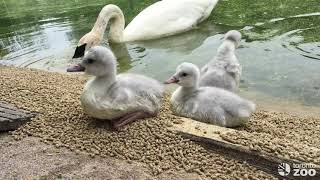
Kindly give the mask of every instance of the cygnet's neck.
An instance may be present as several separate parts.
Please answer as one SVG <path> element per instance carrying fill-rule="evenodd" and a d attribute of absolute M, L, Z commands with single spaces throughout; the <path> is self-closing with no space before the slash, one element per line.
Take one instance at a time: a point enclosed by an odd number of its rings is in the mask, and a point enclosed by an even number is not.
<path fill-rule="evenodd" d="M 118 43 L 123 42 L 123 34 L 125 23 L 124 15 L 123 14 L 120 8 L 114 5 L 106 5 L 101 11 L 91 31 L 101 36 L 101 40 L 102 39 L 106 30 L 106 28 L 109 22 L 112 22 L 108 36 L 108 41 Z"/>
<path fill-rule="evenodd" d="M 189 87 L 181 86 L 181 88 L 180 88 L 182 93 L 185 94 L 190 94 L 198 90 L 199 86 L 198 80 L 193 86 L 187 86 Z"/>
<path fill-rule="evenodd" d="M 116 82 L 116 76 L 96 76 L 93 80 L 93 86 L 97 88 L 94 89 L 99 89 L 100 92 L 104 92 L 106 91 L 101 91 L 101 89 L 107 90 L 108 88 Z"/>
<path fill-rule="evenodd" d="M 225 56 L 234 55 L 234 54 L 236 47 L 236 42 L 227 39 L 223 41 L 223 42 L 219 47 L 217 51 L 217 56 L 216 56 L 217 58 L 215 59 L 219 60 L 223 60 Z"/>
<path fill-rule="evenodd" d="M 94 80 L 93 78 L 93 84 L 94 82 L 95 86 L 103 87 L 103 88 L 107 89 L 113 84 L 116 82 L 116 75 L 117 73 L 116 66 L 113 67 L 111 64 L 108 69 L 105 70 L 106 73 L 99 76 L 95 76 Z"/>
<path fill-rule="evenodd" d="M 194 92 L 199 88 L 197 87 L 181 87 L 181 92 L 184 94 L 190 94 Z"/>

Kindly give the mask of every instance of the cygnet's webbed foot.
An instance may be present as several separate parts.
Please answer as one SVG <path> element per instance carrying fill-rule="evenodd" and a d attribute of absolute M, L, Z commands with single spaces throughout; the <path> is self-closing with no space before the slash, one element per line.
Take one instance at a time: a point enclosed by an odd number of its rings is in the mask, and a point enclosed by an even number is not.
<path fill-rule="evenodd" d="M 126 115 L 116 120 L 113 120 L 112 122 L 113 128 L 118 129 L 126 125 L 139 119 L 142 119 L 156 116 L 156 114 L 153 114 L 148 112 L 140 111 L 136 111 L 138 112 L 134 112 Z"/>

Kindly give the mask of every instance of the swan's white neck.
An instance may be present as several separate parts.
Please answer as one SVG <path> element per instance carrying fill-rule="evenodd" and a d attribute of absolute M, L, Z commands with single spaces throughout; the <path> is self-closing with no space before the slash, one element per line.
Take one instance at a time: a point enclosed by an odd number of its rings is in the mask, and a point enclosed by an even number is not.
<path fill-rule="evenodd" d="M 120 8 L 114 5 L 106 5 L 101 11 L 91 31 L 99 35 L 102 39 L 107 26 L 110 20 L 111 24 L 110 29 L 108 36 L 108 41 L 118 43 L 123 42 L 123 33 L 125 25 L 125 21 L 124 16 Z"/>

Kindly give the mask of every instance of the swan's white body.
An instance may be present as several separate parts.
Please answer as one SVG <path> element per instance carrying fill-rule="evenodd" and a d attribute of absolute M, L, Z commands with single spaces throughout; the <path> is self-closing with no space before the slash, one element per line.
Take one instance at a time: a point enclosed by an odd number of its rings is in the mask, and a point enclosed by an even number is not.
<path fill-rule="evenodd" d="M 233 30 L 226 33 L 226 34 L 223 42 L 218 49 L 217 54 L 209 63 L 204 66 L 201 70 L 200 86 L 212 86 L 222 88 L 228 90 L 232 92 L 238 92 L 240 77 L 242 72 L 242 68 L 235 54 L 235 50 L 240 42 L 241 40 L 241 34 L 237 31 Z"/>
<path fill-rule="evenodd" d="M 158 38 L 175 34 L 187 31 L 191 29 L 196 25 L 209 17 L 218 0 L 163 0 L 155 3 L 145 9 L 136 16 L 128 25 L 124 31 L 124 36 L 123 41 L 134 41 L 152 39 Z"/>
<path fill-rule="evenodd" d="M 255 104 L 249 101 L 244 99 L 237 95 L 229 91 L 220 88 L 212 87 L 198 87 L 198 81 L 200 74 L 198 67 L 190 63 L 183 63 L 177 67 L 177 71 L 173 77 L 174 80 L 171 80 L 171 82 L 175 82 L 181 86 L 172 94 L 171 101 L 171 107 L 173 112 L 177 115 L 187 117 L 204 122 L 213 124 L 225 127 L 234 127 L 239 126 L 247 122 L 249 117 L 254 110 L 255 112 Z M 185 73 L 188 75 L 180 75 Z"/>
<path fill-rule="evenodd" d="M 108 24 L 110 20 L 113 20 L 110 27 L 110 31 L 108 35 L 108 40 L 111 42 L 118 43 L 130 41 L 137 41 L 153 39 L 167 36 L 187 31 L 191 29 L 196 25 L 209 17 L 211 12 L 219 0 L 162 0 L 151 5 L 138 14 L 128 25 L 124 30 L 125 22 L 124 16 L 121 10 L 118 6 L 110 4 L 105 6 L 101 11 L 91 31 L 82 37 L 77 45 L 80 46 L 87 43 L 86 50 L 92 47 L 99 44 L 102 40 Z"/>
<path fill-rule="evenodd" d="M 80 99 L 84 110 L 89 116 L 99 119 L 108 120 L 115 120 L 135 112 L 142 112 L 151 115 L 156 115 L 160 108 L 163 91 L 163 86 L 155 80 L 141 75 L 131 74 L 124 74 L 116 75 L 116 60 L 112 52 L 105 47 L 95 46 L 89 50 L 83 59 L 82 64 L 85 68 L 86 73 L 96 76 L 93 79 L 89 80 L 85 86 Z"/>

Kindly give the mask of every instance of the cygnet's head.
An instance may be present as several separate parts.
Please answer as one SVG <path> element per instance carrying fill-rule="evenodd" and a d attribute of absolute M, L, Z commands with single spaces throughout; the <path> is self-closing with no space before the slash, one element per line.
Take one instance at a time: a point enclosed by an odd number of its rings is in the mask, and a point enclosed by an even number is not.
<path fill-rule="evenodd" d="M 99 36 L 94 33 L 90 31 L 90 32 L 84 35 L 79 41 L 78 45 L 75 50 L 75 54 L 74 52 L 73 58 L 78 58 L 83 57 L 86 51 L 92 47 L 99 44 L 101 41 L 101 40 L 100 36 Z"/>
<path fill-rule="evenodd" d="M 176 73 L 164 83 L 168 84 L 175 83 L 181 86 L 186 87 L 193 87 L 198 86 L 198 81 L 200 76 L 200 72 L 198 67 L 195 65 L 194 64 L 185 62 L 185 63 L 180 64 L 176 69 Z"/>
<path fill-rule="evenodd" d="M 236 30 L 231 30 L 227 32 L 224 37 L 224 40 L 230 40 L 234 42 L 235 42 L 236 47 L 238 47 L 240 43 L 242 37 L 240 32 Z"/>
<path fill-rule="evenodd" d="M 83 58 L 81 63 L 73 67 L 69 68 L 74 70 L 71 72 L 85 71 L 87 74 L 99 77 L 104 76 L 112 75 L 116 74 L 116 59 L 112 51 L 105 47 L 101 46 L 94 46 L 88 50 Z"/>

